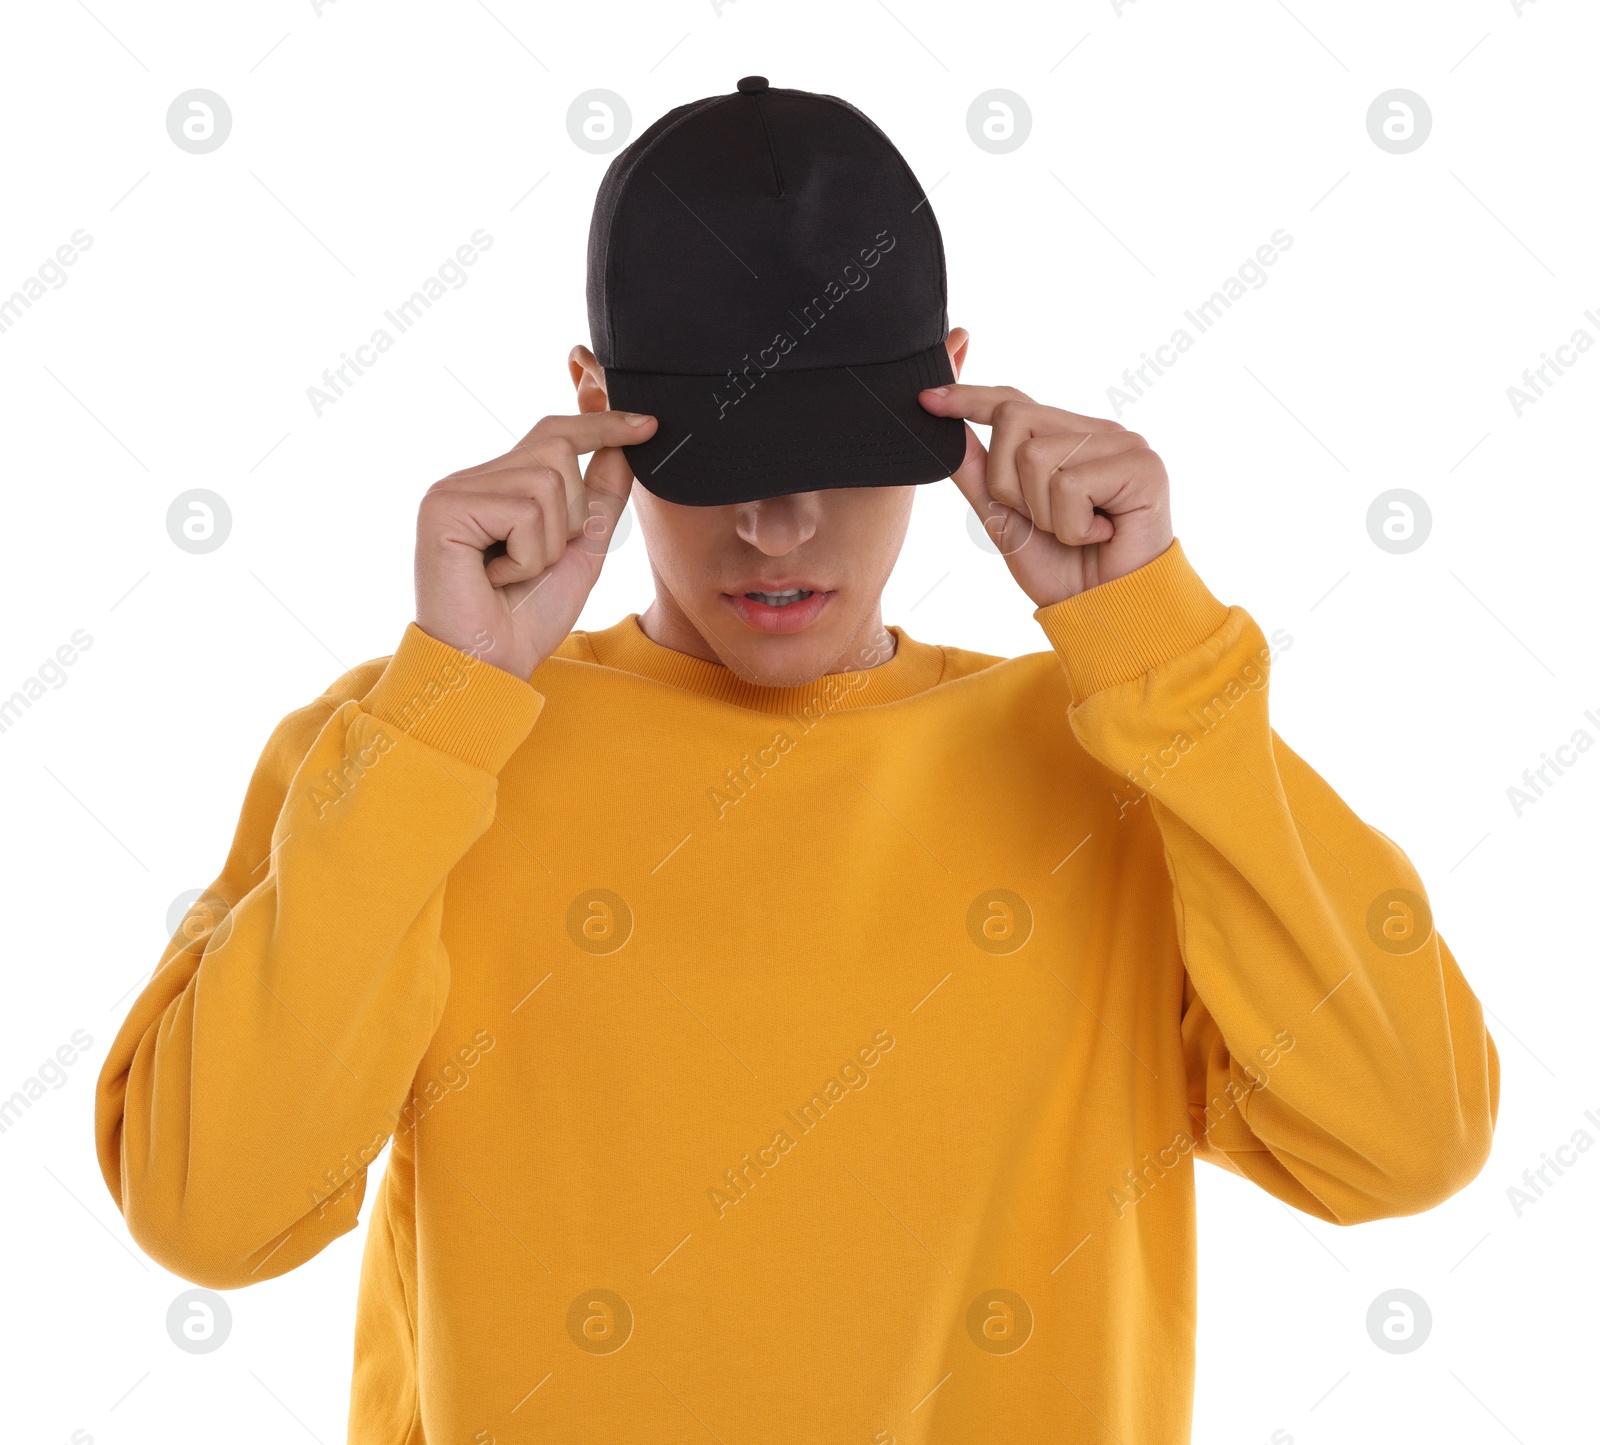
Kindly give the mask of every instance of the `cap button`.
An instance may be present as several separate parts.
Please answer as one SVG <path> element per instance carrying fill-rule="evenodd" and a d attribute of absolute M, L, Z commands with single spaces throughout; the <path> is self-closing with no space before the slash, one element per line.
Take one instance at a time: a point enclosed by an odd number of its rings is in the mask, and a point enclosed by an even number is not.
<path fill-rule="evenodd" d="M 768 89 L 768 81 L 766 77 L 757 75 L 744 77 L 738 80 L 736 89 L 742 93 L 751 93 L 764 91 Z"/>

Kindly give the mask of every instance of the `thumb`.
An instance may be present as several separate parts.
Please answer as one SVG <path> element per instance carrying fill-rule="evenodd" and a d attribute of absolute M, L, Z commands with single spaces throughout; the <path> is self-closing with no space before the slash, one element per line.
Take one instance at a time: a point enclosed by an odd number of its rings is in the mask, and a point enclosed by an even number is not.
<path fill-rule="evenodd" d="M 967 441 L 967 449 L 962 462 L 951 478 L 978 515 L 991 540 L 1002 554 L 1008 556 L 1022 547 L 1032 534 L 1034 527 L 1031 517 L 996 500 L 988 490 L 987 481 L 988 454 L 969 422 L 964 424 Z"/>
<path fill-rule="evenodd" d="M 584 551 L 604 556 L 631 493 L 634 477 L 623 448 L 611 446 L 597 449 L 593 454 L 584 475 L 583 518 L 581 531 L 575 540 Z"/>

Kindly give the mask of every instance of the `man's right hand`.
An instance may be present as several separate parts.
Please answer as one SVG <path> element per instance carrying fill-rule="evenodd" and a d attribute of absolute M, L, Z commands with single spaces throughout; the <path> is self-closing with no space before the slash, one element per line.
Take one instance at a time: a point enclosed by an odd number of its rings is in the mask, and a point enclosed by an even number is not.
<path fill-rule="evenodd" d="M 614 410 L 544 418 L 508 453 L 446 477 L 429 488 L 419 508 L 415 569 L 418 628 L 437 639 L 527 680 L 572 629 L 601 570 L 608 545 L 630 494 L 634 478 L 621 446 L 649 439 L 657 426 L 654 418 Z M 593 451 L 586 473 L 580 472 L 578 457 Z"/>

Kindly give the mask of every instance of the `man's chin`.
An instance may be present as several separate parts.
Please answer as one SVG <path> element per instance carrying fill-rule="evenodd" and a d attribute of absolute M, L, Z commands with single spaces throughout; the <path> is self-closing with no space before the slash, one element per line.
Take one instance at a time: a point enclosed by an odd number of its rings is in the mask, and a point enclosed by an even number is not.
<path fill-rule="evenodd" d="M 736 638 L 725 634 L 717 639 L 715 647 L 727 668 L 748 682 L 768 688 L 788 688 L 805 686 L 827 675 L 850 670 L 854 664 L 844 653 L 846 646 L 834 634 L 835 629 L 806 628 L 786 633 L 745 632 Z"/>

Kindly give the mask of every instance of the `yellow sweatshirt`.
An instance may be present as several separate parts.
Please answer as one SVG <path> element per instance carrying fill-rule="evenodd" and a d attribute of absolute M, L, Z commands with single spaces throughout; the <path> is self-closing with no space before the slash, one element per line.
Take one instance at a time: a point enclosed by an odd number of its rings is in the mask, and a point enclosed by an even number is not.
<path fill-rule="evenodd" d="M 393 657 L 357 667 L 275 729 L 250 783 L 227 864 L 171 943 L 119 1032 L 97 1085 L 97 1150 L 107 1185 L 148 1256 L 189 1281 L 226 1290 L 285 1273 L 358 1224 L 371 1161 L 393 1143 L 368 1207 L 348 1439 L 361 1445 L 765 1441 L 780 1445 L 954 1445 L 1189 1440 L 1196 1297 L 1193 1159 L 1209 1159 L 1317 1218 L 1345 1224 L 1426 1210 L 1469 1182 L 1485 1162 L 1498 1105 L 1498 1058 L 1477 1001 L 1432 925 L 1421 880 L 1398 847 L 1359 820 L 1268 725 L 1269 644 L 1246 611 L 1217 602 L 1176 545 L 1134 574 L 1036 612 L 1052 650 L 1005 660 L 897 636 L 892 661 L 789 690 L 766 689 L 647 640 L 636 618 L 570 637 L 527 683 L 408 627 Z"/>

